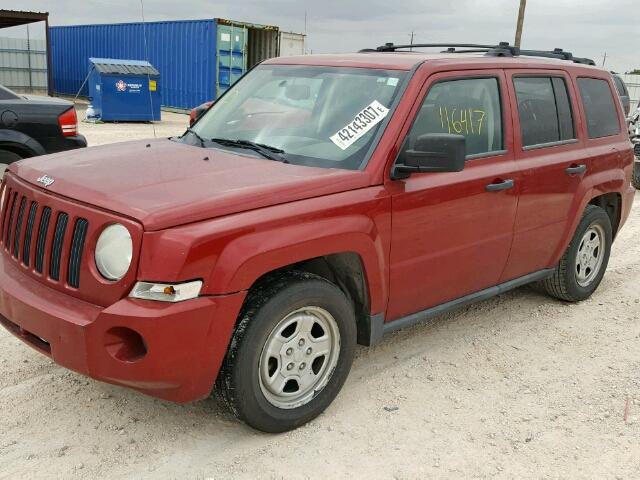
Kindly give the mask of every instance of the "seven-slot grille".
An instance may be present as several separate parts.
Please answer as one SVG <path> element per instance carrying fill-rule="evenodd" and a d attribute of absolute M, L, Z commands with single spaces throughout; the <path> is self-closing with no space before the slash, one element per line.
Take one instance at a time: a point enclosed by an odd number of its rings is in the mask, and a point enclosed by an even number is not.
<path fill-rule="evenodd" d="M 60 282 L 62 269 L 66 269 L 66 284 L 76 289 L 80 287 L 80 275 L 85 244 L 89 224 L 86 219 L 80 217 L 71 219 L 67 212 L 53 210 L 49 206 L 41 205 L 26 194 L 5 185 L 4 189 L 1 193 L 3 197 L 3 205 L 0 214 L 0 230 L 5 254 L 11 255 L 14 259 L 41 275 L 46 275 L 53 281 Z M 68 253 L 64 251 L 65 244 L 70 245 Z M 67 235 L 71 235 L 70 241 L 67 241 Z"/>

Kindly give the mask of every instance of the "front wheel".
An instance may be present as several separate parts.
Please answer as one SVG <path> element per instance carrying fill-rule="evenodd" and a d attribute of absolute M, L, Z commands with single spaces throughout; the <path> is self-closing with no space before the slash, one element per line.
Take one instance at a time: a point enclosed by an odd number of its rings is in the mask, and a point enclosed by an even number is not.
<path fill-rule="evenodd" d="M 612 227 L 609 217 L 602 208 L 592 205 L 588 205 L 571 241 L 552 277 L 542 282 L 547 293 L 559 299 L 572 302 L 577 302 L 589 298 L 599 285 L 607 268 L 612 242 Z"/>
<path fill-rule="evenodd" d="M 339 288 L 321 277 L 303 272 L 287 272 L 252 290 L 247 298 L 217 382 L 218 396 L 237 417 L 256 429 L 272 433 L 287 431 L 296 428 L 313 419 L 325 410 L 338 394 L 346 379 L 352 364 L 356 341 L 356 322 L 352 305 Z"/>

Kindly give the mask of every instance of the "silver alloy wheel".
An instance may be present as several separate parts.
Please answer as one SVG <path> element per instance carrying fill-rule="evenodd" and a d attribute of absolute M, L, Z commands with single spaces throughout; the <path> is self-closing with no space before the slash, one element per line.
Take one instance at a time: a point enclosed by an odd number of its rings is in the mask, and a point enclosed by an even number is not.
<path fill-rule="evenodd" d="M 293 311 L 277 324 L 268 337 L 261 354 L 259 368 L 259 379 L 261 390 L 265 397 L 273 406 L 283 409 L 294 409 L 309 403 L 328 383 L 338 362 L 340 350 L 340 333 L 336 320 L 329 312 L 319 307 L 309 306 Z"/>
<path fill-rule="evenodd" d="M 582 287 L 588 287 L 598 275 L 602 266 L 606 247 L 605 242 L 605 234 L 603 228 L 597 224 L 592 224 L 586 231 L 582 238 L 577 252 L 576 265 L 576 282 Z"/>

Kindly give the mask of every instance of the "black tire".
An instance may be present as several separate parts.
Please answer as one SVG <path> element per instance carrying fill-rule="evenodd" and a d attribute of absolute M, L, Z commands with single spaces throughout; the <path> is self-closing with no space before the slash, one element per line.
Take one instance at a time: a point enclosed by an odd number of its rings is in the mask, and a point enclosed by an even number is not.
<path fill-rule="evenodd" d="M 588 205 L 576 230 L 575 234 L 552 277 L 542 282 L 543 286 L 548 294 L 561 300 L 572 302 L 578 302 L 589 298 L 598 287 L 605 273 L 608 263 L 611 250 L 612 238 L 612 228 L 610 219 L 602 208 L 592 205 Z M 598 270 L 586 285 L 580 285 L 578 281 L 577 266 L 578 254 L 583 238 L 590 228 L 601 228 L 604 236 L 604 247 L 601 252 L 603 256 Z"/>
<path fill-rule="evenodd" d="M 254 428 L 269 433 L 278 433 L 294 429 L 314 419 L 330 405 L 342 388 L 352 365 L 357 336 L 355 315 L 352 304 L 338 287 L 321 277 L 304 272 L 290 271 L 276 276 L 252 289 L 241 312 L 230 346 L 217 380 L 216 391 L 219 400 L 238 418 Z M 330 313 L 337 324 L 340 342 L 338 359 L 332 373 L 327 369 L 329 377 L 326 384 L 305 404 L 294 408 L 280 408 L 269 401 L 263 392 L 259 368 L 260 360 L 268 340 L 279 324 L 293 312 L 307 307 L 317 307 Z"/>
<path fill-rule="evenodd" d="M 13 163 L 22 159 L 21 156 L 11 151 L 0 149 L 0 174 L 1 176 L 7 166 Z"/>
<path fill-rule="evenodd" d="M 632 185 L 633 185 L 635 189 L 640 190 L 640 159 L 635 161 L 634 160 L 632 179 Z"/>

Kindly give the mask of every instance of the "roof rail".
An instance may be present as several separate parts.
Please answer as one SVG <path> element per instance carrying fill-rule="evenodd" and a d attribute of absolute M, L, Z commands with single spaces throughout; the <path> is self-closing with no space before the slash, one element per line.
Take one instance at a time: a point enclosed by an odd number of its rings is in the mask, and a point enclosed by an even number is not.
<path fill-rule="evenodd" d="M 361 53 L 372 52 L 394 52 L 398 50 L 403 50 L 417 48 L 447 48 L 440 53 L 484 53 L 488 56 L 499 56 L 506 57 L 527 56 L 551 58 L 569 61 L 576 63 L 595 66 L 596 64 L 592 59 L 579 57 L 574 57 L 572 53 L 567 52 L 560 48 L 556 48 L 552 51 L 536 50 L 527 50 L 512 46 L 507 42 L 501 42 L 496 45 L 466 44 L 440 43 L 426 44 L 396 45 L 392 43 L 388 43 L 375 49 L 365 49 L 360 51 Z M 465 50 L 458 50 L 461 48 Z"/>
<path fill-rule="evenodd" d="M 384 45 L 372 50 L 373 49 L 360 50 L 362 51 L 393 52 L 399 49 L 424 48 L 471 48 L 488 49 L 495 48 L 495 45 L 462 44 L 446 43 L 419 44 L 403 45 L 395 45 L 392 43 L 387 43 Z"/>

